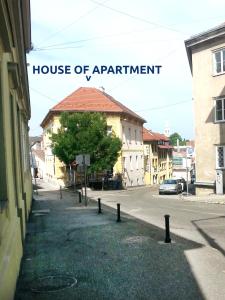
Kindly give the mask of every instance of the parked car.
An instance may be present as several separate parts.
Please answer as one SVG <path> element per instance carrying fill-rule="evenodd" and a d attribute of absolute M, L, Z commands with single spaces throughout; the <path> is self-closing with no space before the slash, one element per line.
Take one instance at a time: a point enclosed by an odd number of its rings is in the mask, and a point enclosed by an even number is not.
<path fill-rule="evenodd" d="M 182 192 L 182 184 L 181 184 L 179 179 L 166 179 L 168 180 L 164 180 L 162 184 L 160 184 L 159 190 L 159 194 L 167 194 L 165 193 L 171 194 L 173 193 L 178 194 Z"/>

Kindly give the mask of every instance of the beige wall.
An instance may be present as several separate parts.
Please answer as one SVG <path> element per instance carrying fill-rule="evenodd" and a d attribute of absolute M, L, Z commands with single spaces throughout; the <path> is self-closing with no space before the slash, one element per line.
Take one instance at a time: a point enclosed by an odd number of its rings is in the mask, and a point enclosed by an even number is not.
<path fill-rule="evenodd" d="M 56 156 L 52 154 L 51 144 L 51 140 L 50 137 L 52 133 L 57 133 L 57 132 L 60 127 L 60 115 L 56 115 L 51 117 L 43 130 L 43 143 L 45 154 L 45 179 L 46 179 L 50 182 L 58 186 L 64 186 L 67 182 L 66 169 L 64 165 Z"/>
<path fill-rule="evenodd" d="M 120 164 L 122 172 L 123 178 L 123 183 L 125 187 L 136 186 L 145 184 L 144 173 L 144 152 L 143 139 L 142 135 L 143 125 L 140 121 L 133 118 L 127 116 L 126 118 L 121 118 L 120 123 L 122 135 L 121 136 L 122 143 L 121 158 Z"/>
<path fill-rule="evenodd" d="M 214 102 L 213 97 L 217 97 L 221 95 L 225 95 L 225 75 L 221 75 L 213 76 L 213 58 L 212 51 L 225 46 L 225 40 L 222 42 L 216 42 L 200 47 L 193 49 L 192 62 L 193 60 L 193 94 L 194 102 L 195 124 L 195 136 L 196 166 L 196 182 L 206 182 L 211 183 L 215 181 L 216 153 L 215 145 L 225 143 L 225 124 L 214 124 Z M 210 190 L 206 189 L 207 190 L 202 192 L 212 191 L 210 188 Z M 198 193 L 199 189 L 197 189 Z"/>
<path fill-rule="evenodd" d="M 145 183 L 150 185 L 157 184 L 161 183 L 164 179 L 167 179 L 172 177 L 172 159 L 169 157 L 167 149 L 164 149 L 165 153 L 165 157 L 159 157 L 159 150 L 157 146 L 157 142 L 146 142 L 144 143 L 145 153 Z M 150 162 L 150 167 L 149 164 L 149 160 Z"/>
<path fill-rule="evenodd" d="M 118 138 L 119 137 L 122 141 L 122 148 L 120 154 L 116 163 L 113 169 L 114 174 L 118 173 L 122 174 L 123 181 L 125 186 L 129 186 L 144 185 L 144 168 L 143 164 L 144 156 L 142 134 L 142 124 L 141 122 L 129 117 L 123 118 L 119 113 L 117 114 L 107 113 L 106 116 L 107 125 L 112 126 L 112 130 Z M 46 171 L 46 175 L 47 179 L 53 183 L 63 185 L 67 182 L 67 177 L 63 163 L 58 160 L 58 158 L 52 155 L 51 146 L 50 148 L 51 143 L 50 136 L 53 131 L 55 134 L 60 126 L 60 117 L 56 115 L 51 117 L 48 122 L 44 127 L 43 138 L 45 153 Z M 124 165 L 124 157 L 126 160 L 126 171 Z M 130 156 L 132 159 L 132 164 L 130 163 Z M 129 137 L 129 128 L 131 134 Z M 132 165 L 134 167 L 130 168 L 131 165 Z M 138 163 L 135 161 L 138 160 Z"/>
<path fill-rule="evenodd" d="M 0 34 L 0 83 L 1 87 L 0 92 L 0 299 L 5 300 L 13 300 L 17 277 L 19 273 L 21 259 L 23 252 L 23 246 L 26 230 L 26 223 L 30 211 L 32 199 L 32 189 L 29 159 L 28 126 L 28 120 L 30 116 L 30 112 L 27 77 L 25 66 L 25 50 L 17 45 L 21 43 L 23 34 L 21 21 L 18 9 L 15 10 L 13 15 L 11 8 L 17 3 L 11 2 L 7 10 L 5 6 L 6 1 L 0 2 L 0 17 L 1 21 Z M 14 27 L 16 21 L 18 21 L 18 27 Z M 14 45 L 12 45 L 12 37 L 14 37 Z M 10 13 L 10 23 L 8 13 Z M 21 57 L 23 52 L 23 60 Z M 15 20 L 16 16 L 19 19 Z M 14 30 L 17 30 L 17 34 Z"/>

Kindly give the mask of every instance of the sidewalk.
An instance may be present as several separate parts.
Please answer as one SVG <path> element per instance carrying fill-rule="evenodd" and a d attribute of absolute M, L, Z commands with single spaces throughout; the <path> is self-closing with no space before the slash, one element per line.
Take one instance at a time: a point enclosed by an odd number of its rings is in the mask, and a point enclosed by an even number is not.
<path fill-rule="evenodd" d="M 164 231 L 157 227 L 153 226 L 127 215 L 121 214 L 122 223 L 116 222 L 116 213 L 113 209 L 103 206 L 103 214 L 97 214 L 97 203 L 89 200 L 87 208 L 78 202 L 78 195 L 72 192 L 63 191 L 61 201 L 59 191 L 43 191 L 39 190 L 39 194 L 33 204 L 33 208 L 28 227 L 23 259 L 16 293 L 15 300 L 81 299 L 88 300 L 135 299 L 158 300 L 169 299 L 174 300 L 199 299 L 203 298 L 185 255 L 186 251 L 202 247 L 202 245 L 172 235 L 173 244 L 164 244 Z"/>
<path fill-rule="evenodd" d="M 224 205 L 225 203 L 225 195 L 221 195 L 211 194 L 212 195 L 198 196 L 194 195 L 186 196 L 181 195 L 182 200 L 188 201 L 199 202 L 213 204 L 220 204 Z"/>

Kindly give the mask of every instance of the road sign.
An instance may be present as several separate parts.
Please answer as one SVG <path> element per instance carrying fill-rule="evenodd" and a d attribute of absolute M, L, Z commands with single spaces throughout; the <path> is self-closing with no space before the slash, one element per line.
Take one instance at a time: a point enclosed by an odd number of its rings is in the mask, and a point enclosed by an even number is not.
<path fill-rule="evenodd" d="M 90 155 L 88 154 L 79 154 L 81 155 L 77 155 L 76 158 L 76 163 L 81 166 L 83 165 L 90 166 Z"/>
<path fill-rule="evenodd" d="M 186 150 L 186 154 L 188 158 L 189 158 L 193 157 L 194 153 L 194 149 L 190 147 L 187 147 Z"/>

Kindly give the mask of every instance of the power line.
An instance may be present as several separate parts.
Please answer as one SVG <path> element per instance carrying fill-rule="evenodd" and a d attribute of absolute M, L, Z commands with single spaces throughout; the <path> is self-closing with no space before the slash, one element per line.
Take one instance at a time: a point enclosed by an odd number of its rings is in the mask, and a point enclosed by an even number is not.
<path fill-rule="evenodd" d="M 151 29 L 146 29 L 142 30 L 139 30 L 120 33 L 109 34 L 101 36 L 93 37 L 79 40 L 68 42 L 60 43 L 46 46 L 42 48 L 35 48 L 35 50 L 50 48 L 51 47 L 64 45 L 80 43 L 81 42 L 85 42 L 98 39 L 110 38 L 111 37 L 119 36 L 133 34 L 135 32 L 141 32 L 148 31 Z"/>
<path fill-rule="evenodd" d="M 193 100 L 193 99 L 191 100 L 187 100 L 174 103 L 166 105 L 158 106 L 150 108 L 146 108 L 141 110 L 136 110 L 133 112 L 140 113 L 138 112 L 149 111 L 161 109 L 165 109 L 165 108 L 174 106 L 189 102 L 192 102 Z M 51 98 L 45 94 L 44 94 L 41 92 L 31 87 L 30 88 L 30 89 L 44 97 L 51 100 L 51 101 L 55 103 L 55 101 Z"/>
<path fill-rule="evenodd" d="M 42 96 L 43 97 L 44 97 L 50 100 L 55 103 L 55 102 L 52 98 L 47 95 L 46 95 L 41 92 L 30 86 L 29 88 L 36 93 Z"/>
<path fill-rule="evenodd" d="M 123 33 L 108 35 L 90 38 L 80 40 L 72 42 L 62 43 L 51 45 L 41 48 L 34 48 L 33 51 L 42 51 L 57 50 L 68 49 L 77 48 L 81 48 L 85 46 L 86 45 L 74 46 L 59 47 L 53 48 L 56 46 L 60 46 L 80 43 L 84 42 L 83 43 L 94 40 L 99 40 L 112 37 L 125 35 L 134 33 L 135 32 L 142 32 L 147 30 L 142 30 L 144 31 L 134 31 Z M 138 44 L 143 43 L 170 41 L 179 40 L 184 39 L 180 38 L 177 38 L 173 39 L 161 39 L 151 40 L 137 41 L 137 40 L 129 42 L 123 43 L 122 44 L 124 45 L 138 43 Z M 115 44 L 114 42 L 113 45 Z"/>
<path fill-rule="evenodd" d="M 143 22 L 147 23 L 154 26 L 164 28 L 173 31 L 183 34 L 187 34 L 185 33 L 170 27 L 166 25 L 161 24 L 154 22 L 148 20 L 134 15 L 132 15 L 126 12 L 116 9 L 112 7 L 99 2 L 94 0 L 88 0 L 103 7 L 113 11 L 115 12 L 126 16 L 137 20 Z"/>
<path fill-rule="evenodd" d="M 65 50 L 70 49 L 83 48 L 84 46 L 85 45 L 81 45 L 79 46 L 70 46 L 66 47 L 52 48 L 34 48 L 33 51 L 36 52 L 41 51 L 45 51 L 60 50 Z"/>
<path fill-rule="evenodd" d="M 136 77 L 138 74 L 136 74 L 131 77 L 125 80 L 118 82 L 120 83 L 114 86 L 110 89 L 109 89 L 110 91 L 115 89 L 119 87 L 127 82 L 132 79 Z M 158 60 L 162 61 L 166 59 L 172 54 L 177 51 L 177 48 L 174 49 L 169 52 L 164 56 L 160 58 L 158 58 Z"/>
<path fill-rule="evenodd" d="M 183 39 L 177 38 L 175 39 L 169 39 L 171 40 L 165 39 L 149 40 L 145 40 L 141 41 L 139 40 L 124 42 L 119 42 L 119 46 L 122 45 L 139 44 L 144 44 L 162 42 L 180 41 L 181 39 L 183 42 Z M 41 48 L 36 48 L 32 50 L 36 52 L 43 51 L 47 51 L 62 50 L 75 49 L 87 47 L 87 45 L 81 45 L 77 46 L 67 46 L 63 47 Z M 115 46 L 116 44 L 116 42 L 113 43 L 99 44 L 96 46 L 101 47 L 108 47 L 112 45 Z"/>
<path fill-rule="evenodd" d="M 99 8 L 99 4 L 98 6 L 96 6 L 92 9 L 88 11 L 84 14 L 77 18 L 76 20 L 69 24 L 63 27 L 57 31 L 50 35 L 43 41 L 38 45 L 40 45 L 44 43 L 50 39 L 55 36 L 59 33 L 67 29 L 79 21 L 83 18 L 84 18 L 90 14 L 94 11 Z M 101 3 L 102 4 L 103 4 L 109 1 L 110 0 L 106 0 Z"/>
<path fill-rule="evenodd" d="M 135 112 L 150 111 L 154 110 L 163 109 L 174 106 L 189 102 L 191 102 L 194 100 L 184 100 L 186 101 L 182 101 L 166 105 L 153 107 L 151 108 L 144 109 L 136 111 Z"/>

